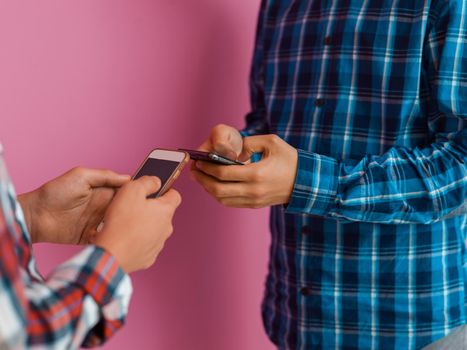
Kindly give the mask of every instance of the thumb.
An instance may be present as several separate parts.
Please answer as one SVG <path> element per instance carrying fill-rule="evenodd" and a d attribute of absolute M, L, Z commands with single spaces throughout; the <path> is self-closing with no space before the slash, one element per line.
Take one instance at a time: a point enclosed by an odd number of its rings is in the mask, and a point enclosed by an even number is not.
<path fill-rule="evenodd" d="M 161 185 L 161 181 L 158 177 L 152 176 L 143 176 L 134 181 L 134 183 L 141 187 L 144 191 L 145 195 L 148 196 L 156 192 L 160 189 Z"/>
<path fill-rule="evenodd" d="M 272 138 L 277 137 L 274 135 L 262 135 L 258 136 L 245 137 L 243 140 L 243 148 L 238 160 L 242 162 L 246 162 L 251 158 L 254 153 L 268 153 L 271 148 L 272 144 Z"/>
<path fill-rule="evenodd" d="M 242 137 L 239 132 L 235 129 L 231 127 L 224 125 L 218 125 L 213 129 L 210 137 L 212 146 L 214 151 L 220 155 L 227 157 L 231 159 L 236 160 L 238 155 L 241 151 L 242 143 Z"/>
<path fill-rule="evenodd" d="M 91 188 L 102 187 L 120 187 L 130 180 L 130 175 L 122 175 L 114 172 L 110 170 L 100 169 L 83 169 L 82 174 L 84 178 L 87 182 Z"/>

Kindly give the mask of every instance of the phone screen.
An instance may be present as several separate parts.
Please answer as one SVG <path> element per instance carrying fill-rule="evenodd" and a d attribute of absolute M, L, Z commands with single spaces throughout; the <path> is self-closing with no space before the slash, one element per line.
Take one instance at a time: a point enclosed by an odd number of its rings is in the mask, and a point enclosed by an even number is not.
<path fill-rule="evenodd" d="M 161 181 L 161 189 L 155 193 L 147 197 L 149 198 L 156 198 L 159 194 L 161 190 L 169 179 L 180 163 L 172 161 L 152 158 L 148 158 L 145 163 L 134 177 L 135 180 L 143 176 L 157 176 Z"/>

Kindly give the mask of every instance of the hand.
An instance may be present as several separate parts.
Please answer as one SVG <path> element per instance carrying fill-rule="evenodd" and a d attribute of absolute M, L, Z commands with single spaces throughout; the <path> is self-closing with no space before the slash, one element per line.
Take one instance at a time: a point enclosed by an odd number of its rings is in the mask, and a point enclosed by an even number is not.
<path fill-rule="evenodd" d="M 155 177 L 144 176 L 123 186 L 118 192 L 109 207 L 105 215 L 105 224 L 103 229 L 96 238 L 95 243 L 111 253 L 117 260 L 124 271 L 130 273 L 134 271 L 148 268 L 153 264 L 173 230 L 172 219 L 176 209 L 181 204 L 181 198 L 178 192 L 172 189 L 162 196 L 153 200 L 145 198 L 159 189 L 161 184 L 160 180 Z"/>
<path fill-rule="evenodd" d="M 87 244 L 96 233 L 97 226 L 101 221 L 108 206 L 114 195 L 115 190 L 130 180 L 128 175 L 120 175 L 108 170 L 94 170 L 82 168 L 76 168 L 45 184 L 37 190 L 19 196 L 18 199 L 24 212 L 33 243 L 42 242 L 69 244 Z"/>
<path fill-rule="evenodd" d="M 263 153 L 261 161 L 245 165 L 233 166 L 218 165 L 199 161 L 192 167 L 192 173 L 196 180 L 203 186 L 205 190 L 216 198 L 221 203 L 227 206 L 234 207 L 259 208 L 268 206 L 288 203 L 293 189 L 296 175 L 298 159 L 297 150 L 275 135 L 244 137 L 242 150 L 239 159 L 241 160 L 250 159 L 253 153 Z"/>

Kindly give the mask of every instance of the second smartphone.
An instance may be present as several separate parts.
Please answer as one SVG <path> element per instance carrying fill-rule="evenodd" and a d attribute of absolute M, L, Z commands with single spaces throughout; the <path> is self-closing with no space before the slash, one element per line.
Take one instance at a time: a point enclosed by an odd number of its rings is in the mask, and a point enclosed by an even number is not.
<path fill-rule="evenodd" d="M 205 161 L 218 164 L 225 165 L 244 165 L 244 163 L 239 162 L 220 155 L 213 152 L 206 152 L 194 150 L 186 149 L 178 149 L 181 151 L 187 152 L 192 160 L 196 160 Z"/>

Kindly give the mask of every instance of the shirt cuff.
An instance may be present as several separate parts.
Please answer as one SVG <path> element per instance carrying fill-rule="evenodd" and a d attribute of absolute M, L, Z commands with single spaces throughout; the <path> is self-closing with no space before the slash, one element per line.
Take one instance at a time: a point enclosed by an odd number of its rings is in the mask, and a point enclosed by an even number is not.
<path fill-rule="evenodd" d="M 298 162 L 296 179 L 291 197 L 288 205 L 286 209 L 286 213 L 305 214 L 323 216 L 327 216 L 329 212 L 336 204 L 336 198 L 338 182 L 338 163 L 335 159 L 325 156 L 301 150 L 298 150 Z"/>
<path fill-rule="evenodd" d="M 91 296 L 98 305 L 103 306 L 109 303 L 113 300 L 120 285 L 129 283 L 129 277 L 119 266 L 115 258 L 109 253 L 100 247 L 94 246 L 88 246 L 83 251 L 67 262 L 61 265 L 54 271 L 53 276 L 54 280 L 60 280 L 73 283 L 79 286 L 84 290 L 86 294 Z M 131 286 L 126 294 L 131 294 Z"/>

